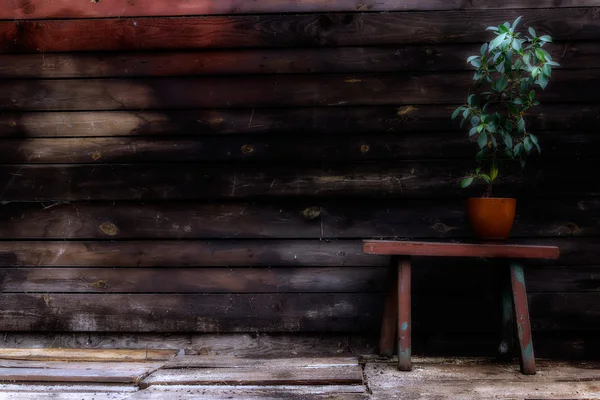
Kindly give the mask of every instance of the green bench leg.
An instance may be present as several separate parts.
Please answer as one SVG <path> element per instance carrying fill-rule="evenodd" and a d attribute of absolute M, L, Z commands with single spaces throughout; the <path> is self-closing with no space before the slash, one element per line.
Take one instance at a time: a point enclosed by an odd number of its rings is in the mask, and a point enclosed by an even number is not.
<path fill-rule="evenodd" d="M 534 354 L 529 315 L 523 267 L 515 263 L 511 263 L 510 266 L 512 292 L 515 320 L 517 330 L 518 334 L 520 357 L 521 372 L 526 375 L 534 375 L 536 371 Z"/>
<path fill-rule="evenodd" d="M 398 260 L 398 339 L 398 369 L 402 371 L 409 371 L 412 369 L 411 356 L 411 264 L 409 258 L 402 258 Z"/>

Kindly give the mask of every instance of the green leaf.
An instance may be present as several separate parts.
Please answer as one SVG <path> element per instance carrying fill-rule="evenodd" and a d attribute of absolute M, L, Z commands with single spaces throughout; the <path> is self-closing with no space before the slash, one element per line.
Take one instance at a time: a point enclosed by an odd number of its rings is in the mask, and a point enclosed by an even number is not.
<path fill-rule="evenodd" d="M 470 111 L 469 109 L 465 109 L 463 106 L 464 111 L 463 114 L 463 119 L 465 119 L 465 120 L 469 117 Z"/>
<path fill-rule="evenodd" d="M 521 117 L 517 123 L 517 128 L 519 132 L 524 132 L 525 130 L 525 121 L 523 117 Z"/>
<path fill-rule="evenodd" d="M 547 64 L 548 65 L 556 67 L 558 67 L 561 65 L 556 62 L 552 61 L 548 61 Z"/>
<path fill-rule="evenodd" d="M 494 135 L 490 135 L 492 143 L 493 148 L 497 148 L 497 143 L 496 139 Z"/>
<path fill-rule="evenodd" d="M 523 143 L 526 153 L 529 153 L 532 149 L 533 146 L 531 140 L 529 136 L 528 136 L 524 139 Z"/>
<path fill-rule="evenodd" d="M 492 163 L 492 165 L 490 169 L 490 176 L 492 183 L 496 179 L 499 173 L 496 163 Z"/>
<path fill-rule="evenodd" d="M 523 148 L 523 147 L 522 143 L 518 143 L 514 148 L 513 152 L 514 156 L 518 156 L 521 152 Z"/>
<path fill-rule="evenodd" d="M 471 124 L 474 126 L 478 124 L 480 120 L 480 118 L 476 116 L 473 116 L 471 119 Z"/>
<path fill-rule="evenodd" d="M 486 174 L 482 174 L 480 175 L 481 177 L 486 183 L 490 184 L 491 182 L 490 176 Z"/>
<path fill-rule="evenodd" d="M 526 160 L 524 159 L 520 159 L 521 168 L 524 169 L 526 162 Z"/>
<path fill-rule="evenodd" d="M 551 67 L 550 67 L 547 62 L 542 68 L 542 72 L 547 76 L 551 76 Z"/>
<path fill-rule="evenodd" d="M 470 63 L 472 60 L 480 58 L 479 56 L 474 55 L 469 57 L 468 56 L 467 63 Z"/>
<path fill-rule="evenodd" d="M 496 31 L 498 31 L 498 27 L 494 26 L 489 26 L 485 29 L 487 30 Z"/>
<path fill-rule="evenodd" d="M 516 52 L 520 52 L 521 50 L 521 44 L 519 40 L 515 39 L 512 42 L 512 47 Z"/>
<path fill-rule="evenodd" d="M 479 137 L 478 139 L 478 143 L 481 150 L 483 148 L 487 145 L 488 141 L 488 136 L 486 132 L 482 132 Z"/>
<path fill-rule="evenodd" d="M 498 31 L 502 33 L 507 33 L 509 30 L 510 24 L 507 23 L 503 24 L 498 26 Z M 508 26 L 506 25 L 508 24 Z"/>
<path fill-rule="evenodd" d="M 471 137 L 477 133 L 478 129 L 477 127 L 473 127 L 469 132 L 469 137 Z"/>
<path fill-rule="evenodd" d="M 513 22 L 512 27 L 514 30 L 520 21 L 521 21 L 522 17 L 523 16 L 520 16 Z"/>
<path fill-rule="evenodd" d="M 486 51 L 487 51 L 488 45 L 489 44 L 485 43 L 481 46 L 480 51 L 480 53 L 482 56 L 485 55 Z"/>
<path fill-rule="evenodd" d="M 534 38 L 538 37 L 536 35 L 536 34 L 535 30 L 531 27 L 530 28 L 529 26 L 528 31 L 532 36 Z"/>
<path fill-rule="evenodd" d="M 509 134 L 504 133 L 502 136 L 503 136 L 504 143 L 507 148 L 512 149 L 512 143 L 513 145 L 512 138 Z"/>
<path fill-rule="evenodd" d="M 515 105 L 523 105 L 523 103 L 522 99 L 518 98 L 514 99 L 512 103 Z M 516 113 L 516 108 L 515 111 Z M 510 104 L 509 102 L 508 104 Z"/>
<path fill-rule="evenodd" d="M 536 48 L 535 52 L 536 58 L 543 62 L 547 61 L 544 53 L 541 48 Z"/>
<path fill-rule="evenodd" d="M 460 185 L 462 187 L 460 188 L 465 188 L 469 187 L 472 183 L 474 178 L 472 177 L 468 177 L 464 179 L 463 179 Z"/>
<path fill-rule="evenodd" d="M 494 82 L 495 88 L 496 91 L 501 92 L 507 88 L 508 84 L 508 80 L 507 76 L 502 76 L 501 78 Z"/>
<path fill-rule="evenodd" d="M 531 72 L 532 77 L 535 78 L 539 75 L 540 71 L 541 70 L 537 67 L 534 67 Z"/>
<path fill-rule="evenodd" d="M 461 105 L 460 107 L 456 108 L 452 114 L 451 118 L 452 120 L 456 119 L 456 118 L 460 112 L 461 110 L 462 112 L 463 108 Z"/>
<path fill-rule="evenodd" d="M 523 60 L 527 66 L 528 64 L 529 66 L 530 61 L 531 53 L 528 52 L 523 55 Z"/>
<path fill-rule="evenodd" d="M 506 33 L 502 33 L 490 42 L 489 47 L 490 51 L 491 51 L 496 48 L 504 41 L 506 37 Z"/>
<path fill-rule="evenodd" d="M 468 102 L 469 106 L 474 107 L 476 105 L 477 101 L 477 96 L 475 94 L 471 94 L 468 99 Z"/>
<path fill-rule="evenodd" d="M 481 170 L 481 167 L 478 167 L 476 170 L 476 174 L 479 174 Z"/>
<path fill-rule="evenodd" d="M 540 36 L 539 39 L 543 42 L 552 42 L 552 38 L 551 37 L 547 35 L 542 35 L 544 36 Z"/>
<path fill-rule="evenodd" d="M 535 145 L 537 150 L 540 155 L 541 153 L 541 149 L 539 145 L 537 136 L 533 135 L 534 134 L 529 134 L 529 138 L 530 138 L 532 143 Z"/>
<path fill-rule="evenodd" d="M 548 82 L 548 78 L 546 75 L 542 74 L 540 74 L 537 81 L 538 85 L 543 89 L 545 89 L 547 86 Z"/>
<path fill-rule="evenodd" d="M 531 103 L 534 99 L 535 95 L 535 91 L 533 90 L 529 92 L 529 96 L 528 96 Z"/>

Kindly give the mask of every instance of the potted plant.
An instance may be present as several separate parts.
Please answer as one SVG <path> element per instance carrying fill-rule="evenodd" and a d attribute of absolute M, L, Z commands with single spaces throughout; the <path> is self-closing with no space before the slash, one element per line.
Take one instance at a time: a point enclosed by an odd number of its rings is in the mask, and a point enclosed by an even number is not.
<path fill-rule="evenodd" d="M 507 238 L 512 228 L 515 213 L 516 199 L 492 197 L 493 184 L 499 179 L 500 169 L 506 160 L 519 162 L 524 169 L 527 156 L 535 152 L 541 153 L 538 137 L 528 130 L 524 115 L 533 107 L 540 104 L 536 99 L 536 88 L 545 89 L 551 76 L 552 68 L 558 65 L 543 47 L 546 43 L 552 42 L 552 38 L 546 35 L 538 36 L 533 28 L 528 28 L 528 35 L 517 31 L 521 16 L 511 24 L 507 22 L 501 25 L 486 28 L 495 33 L 496 37 L 488 43 L 483 44 L 478 55 L 471 56 L 466 61 L 475 68 L 473 86 L 469 91 L 467 101 L 453 112 L 452 119 L 462 116 L 461 128 L 466 124 L 470 126 L 469 139 L 477 143 L 476 161 L 479 165 L 474 172 L 463 179 L 460 185 L 465 188 L 481 180 L 486 186 L 482 197 L 468 199 L 467 209 L 469 221 L 479 239 L 500 240 Z"/>

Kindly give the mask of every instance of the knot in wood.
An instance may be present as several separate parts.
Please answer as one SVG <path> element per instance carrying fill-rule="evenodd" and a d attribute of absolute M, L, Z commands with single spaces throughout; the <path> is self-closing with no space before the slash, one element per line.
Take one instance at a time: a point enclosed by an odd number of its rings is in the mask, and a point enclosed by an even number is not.
<path fill-rule="evenodd" d="M 247 155 L 253 153 L 254 150 L 252 145 L 244 144 L 241 148 L 242 153 L 247 154 Z"/>
<path fill-rule="evenodd" d="M 366 153 L 370 151 L 370 146 L 365 144 L 366 145 L 361 145 L 360 150 L 362 154 Z"/>
<path fill-rule="evenodd" d="M 321 215 L 321 208 L 319 207 L 310 207 L 305 209 L 302 213 L 304 218 L 308 220 L 313 220 L 319 218 Z"/>

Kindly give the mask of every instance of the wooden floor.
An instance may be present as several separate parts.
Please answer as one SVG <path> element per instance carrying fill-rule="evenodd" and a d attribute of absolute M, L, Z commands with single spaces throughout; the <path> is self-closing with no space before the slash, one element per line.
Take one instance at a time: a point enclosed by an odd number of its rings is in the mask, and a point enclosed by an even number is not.
<path fill-rule="evenodd" d="M 41 349 L 2 349 L 0 355 L 0 399 L 92 399 L 97 400 L 182 399 L 342 399 L 346 400 L 423 399 L 600 399 L 600 362 L 553 362 L 538 360 L 538 375 L 524 376 L 518 372 L 518 364 L 498 363 L 492 360 L 479 359 L 416 358 L 413 372 L 401 372 L 397 370 L 393 359 L 384 359 L 373 356 L 258 359 L 209 355 L 182 355 L 177 350 Z"/>

